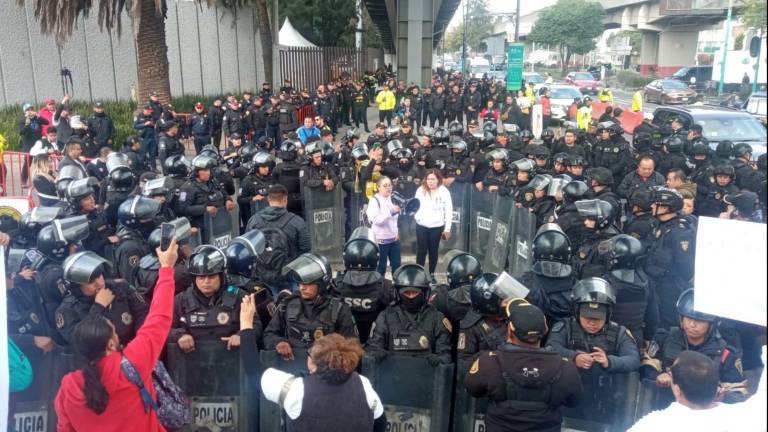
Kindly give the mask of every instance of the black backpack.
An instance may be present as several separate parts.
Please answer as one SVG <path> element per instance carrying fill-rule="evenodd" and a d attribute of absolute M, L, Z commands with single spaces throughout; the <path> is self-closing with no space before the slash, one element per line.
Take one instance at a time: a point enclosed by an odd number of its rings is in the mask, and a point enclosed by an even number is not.
<path fill-rule="evenodd" d="M 254 275 L 262 282 L 271 285 L 275 284 L 279 281 L 283 267 L 288 264 L 291 256 L 293 256 L 289 240 L 283 228 L 290 222 L 291 213 L 287 212 L 274 223 L 270 223 L 261 229 L 266 241 L 265 249 L 263 253 L 259 254 L 255 262 Z"/>

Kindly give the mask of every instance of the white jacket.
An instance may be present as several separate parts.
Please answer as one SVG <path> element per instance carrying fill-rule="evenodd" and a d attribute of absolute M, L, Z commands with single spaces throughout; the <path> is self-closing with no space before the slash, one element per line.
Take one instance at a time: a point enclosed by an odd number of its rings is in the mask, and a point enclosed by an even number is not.
<path fill-rule="evenodd" d="M 426 194 L 423 188 L 419 186 L 414 197 L 419 200 L 420 206 L 414 217 L 417 224 L 427 228 L 434 228 L 444 226 L 444 232 L 450 232 L 453 218 L 453 209 L 451 196 L 449 190 L 444 186 L 439 186 L 436 193 Z"/>

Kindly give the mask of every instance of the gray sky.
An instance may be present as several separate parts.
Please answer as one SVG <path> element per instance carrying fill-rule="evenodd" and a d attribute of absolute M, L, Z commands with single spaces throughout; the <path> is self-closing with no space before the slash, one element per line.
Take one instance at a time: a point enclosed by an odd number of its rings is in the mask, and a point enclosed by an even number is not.
<path fill-rule="evenodd" d="M 489 8 L 492 14 L 495 13 L 514 13 L 516 6 L 516 0 L 488 0 Z M 520 0 L 521 6 L 521 14 L 524 15 L 539 9 L 550 6 L 556 3 L 556 0 Z M 459 24 L 461 22 L 462 16 L 461 11 L 465 0 L 463 0 L 453 17 L 449 25 L 449 28 Z"/>

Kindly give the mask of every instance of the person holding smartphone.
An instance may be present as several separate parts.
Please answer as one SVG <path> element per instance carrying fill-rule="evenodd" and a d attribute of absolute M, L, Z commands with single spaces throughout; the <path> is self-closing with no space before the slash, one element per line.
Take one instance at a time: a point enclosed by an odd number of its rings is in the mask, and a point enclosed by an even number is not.
<path fill-rule="evenodd" d="M 449 191 L 443 184 L 443 177 L 437 169 L 429 169 L 426 174 L 422 186 L 416 191 L 415 198 L 419 200 L 420 206 L 414 217 L 417 224 L 416 230 L 417 240 L 417 264 L 424 266 L 427 254 L 429 254 L 429 272 L 434 281 L 434 272 L 437 262 L 440 239 L 449 239 L 453 213 L 452 199 Z"/>

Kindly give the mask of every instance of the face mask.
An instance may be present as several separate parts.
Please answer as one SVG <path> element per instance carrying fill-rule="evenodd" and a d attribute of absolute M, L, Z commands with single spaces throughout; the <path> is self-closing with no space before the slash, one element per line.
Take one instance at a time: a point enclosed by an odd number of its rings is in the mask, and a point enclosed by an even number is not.
<path fill-rule="evenodd" d="M 422 308 L 425 303 L 424 293 L 419 294 L 419 295 L 412 299 L 407 298 L 404 296 L 401 297 L 401 302 L 405 310 L 410 313 L 418 313 Z"/>

